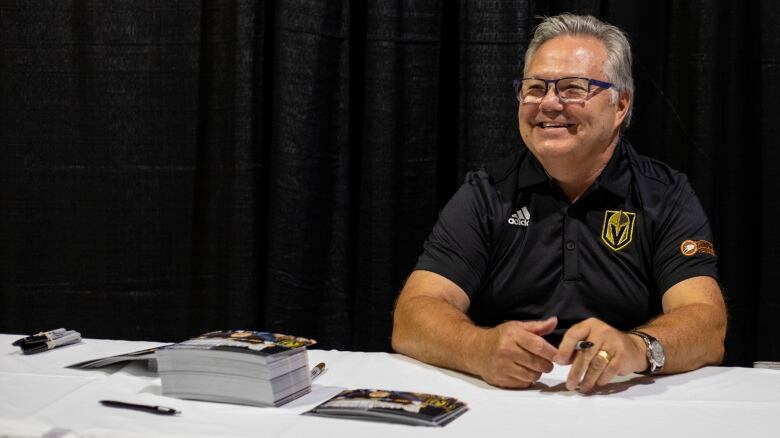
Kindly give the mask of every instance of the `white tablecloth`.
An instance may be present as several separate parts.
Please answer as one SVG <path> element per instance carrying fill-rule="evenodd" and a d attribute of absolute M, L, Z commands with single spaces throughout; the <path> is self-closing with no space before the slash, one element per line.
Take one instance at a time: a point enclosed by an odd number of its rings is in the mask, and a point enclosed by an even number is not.
<path fill-rule="evenodd" d="M 470 438 L 500 436 L 531 437 L 549 436 L 604 437 L 775 437 L 780 429 L 780 371 L 743 368 L 710 367 L 679 375 L 659 377 L 636 376 L 613 383 L 597 394 L 585 395 L 565 390 L 563 383 L 568 367 L 559 367 L 541 379 L 534 388 L 526 390 L 496 389 L 468 375 L 431 366 L 397 354 L 309 350 L 310 365 L 325 361 L 327 370 L 313 382 L 313 392 L 280 408 L 264 408 L 174 399 L 160 395 L 160 379 L 140 362 L 101 370 L 76 370 L 63 367 L 84 360 L 149 348 L 159 343 L 88 339 L 80 344 L 25 357 L 11 344 L 19 335 L 0 335 L 0 436 L 92 436 L 121 437 L 140 436 L 267 437 L 356 437 L 441 436 Z M 459 398 L 468 404 L 471 410 L 443 428 L 419 427 L 384 423 L 312 417 L 298 415 L 346 388 L 376 388 L 433 393 Z M 182 411 L 182 415 L 171 417 L 106 407 L 97 402 L 103 398 L 173 407 Z"/>

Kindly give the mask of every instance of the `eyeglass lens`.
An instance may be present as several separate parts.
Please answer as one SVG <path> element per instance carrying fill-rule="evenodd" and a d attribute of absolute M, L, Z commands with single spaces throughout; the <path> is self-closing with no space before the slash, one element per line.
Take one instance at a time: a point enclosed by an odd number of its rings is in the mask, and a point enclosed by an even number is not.
<path fill-rule="evenodd" d="M 550 82 L 539 79 L 522 79 L 518 97 L 520 100 L 527 103 L 537 103 L 541 101 L 548 91 L 548 86 L 553 86 L 558 97 L 567 102 L 585 100 L 589 94 L 590 85 L 588 79 L 578 78 L 563 78 Z"/>

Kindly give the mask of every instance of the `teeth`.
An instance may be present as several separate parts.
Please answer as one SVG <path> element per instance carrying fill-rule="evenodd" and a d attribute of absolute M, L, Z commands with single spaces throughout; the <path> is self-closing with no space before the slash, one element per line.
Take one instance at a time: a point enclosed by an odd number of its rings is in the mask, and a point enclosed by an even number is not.
<path fill-rule="evenodd" d="M 564 124 L 548 123 L 541 123 L 541 126 L 544 128 L 559 127 L 565 127 L 569 126 L 568 124 Z"/>

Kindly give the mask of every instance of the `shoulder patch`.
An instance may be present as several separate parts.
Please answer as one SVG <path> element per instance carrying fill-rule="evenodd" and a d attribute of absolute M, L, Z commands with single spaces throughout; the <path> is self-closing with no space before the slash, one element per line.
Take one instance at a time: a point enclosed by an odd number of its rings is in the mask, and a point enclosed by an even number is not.
<path fill-rule="evenodd" d="M 715 256 L 715 252 L 714 247 L 710 241 L 704 240 L 692 240 L 688 239 L 683 241 L 680 246 L 680 251 L 683 255 L 689 257 L 698 254 L 707 254 L 711 256 Z"/>

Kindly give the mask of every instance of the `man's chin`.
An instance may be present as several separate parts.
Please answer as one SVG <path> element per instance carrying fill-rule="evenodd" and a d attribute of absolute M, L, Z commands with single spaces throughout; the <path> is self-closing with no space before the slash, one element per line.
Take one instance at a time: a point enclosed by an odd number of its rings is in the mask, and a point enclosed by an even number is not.
<path fill-rule="evenodd" d="M 536 143 L 533 147 L 529 147 L 537 158 L 544 159 L 549 159 L 564 158 L 572 156 L 576 150 L 575 144 L 571 141 L 543 141 Z"/>

